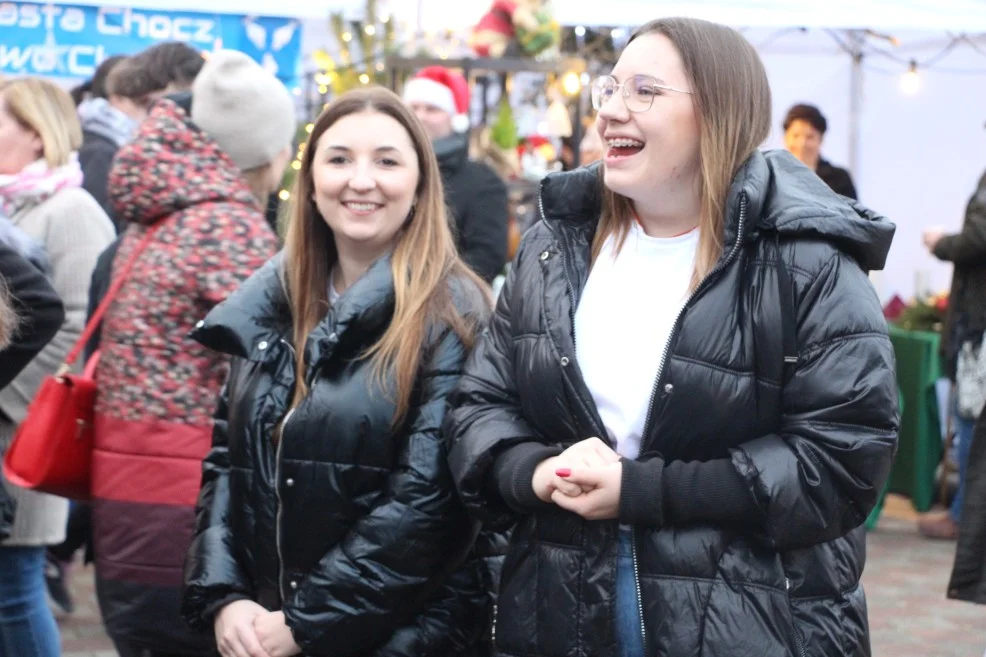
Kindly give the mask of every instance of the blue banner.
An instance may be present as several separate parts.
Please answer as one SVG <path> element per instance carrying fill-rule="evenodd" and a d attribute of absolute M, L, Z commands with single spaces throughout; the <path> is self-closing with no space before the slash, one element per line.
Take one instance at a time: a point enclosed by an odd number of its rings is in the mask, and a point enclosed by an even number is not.
<path fill-rule="evenodd" d="M 231 49 L 245 52 L 290 85 L 297 77 L 300 64 L 302 25 L 297 19 L 276 17 L 150 10 L 121 6 L 58 5 L 29 2 L 0 2 L 0 74 L 88 78 L 104 58 L 117 54 L 130 55 L 162 42 L 182 41 L 200 50 Z"/>

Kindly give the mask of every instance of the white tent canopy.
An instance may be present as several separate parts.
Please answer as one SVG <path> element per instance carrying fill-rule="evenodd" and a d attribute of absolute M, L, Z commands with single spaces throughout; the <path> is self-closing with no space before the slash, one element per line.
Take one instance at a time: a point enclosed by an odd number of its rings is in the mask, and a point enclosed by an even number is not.
<path fill-rule="evenodd" d="M 986 32 L 986 3 L 982 0 L 826 0 L 822 2 L 815 0 L 611 0 L 605 3 L 605 11 L 600 11 L 600 4 L 595 0 L 565 0 L 554 2 L 556 18 L 564 25 L 595 25 L 614 22 L 626 26 L 636 26 L 662 16 L 689 16 L 742 27 L 785 27 L 864 28 L 878 30 L 911 29 Z"/>

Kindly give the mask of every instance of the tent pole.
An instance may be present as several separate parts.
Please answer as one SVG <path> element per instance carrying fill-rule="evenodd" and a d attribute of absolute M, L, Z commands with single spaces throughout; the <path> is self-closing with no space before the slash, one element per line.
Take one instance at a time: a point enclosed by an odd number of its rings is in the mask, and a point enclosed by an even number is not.
<path fill-rule="evenodd" d="M 864 31 L 859 30 L 850 30 L 848 34 L 851 52 L 852 62 L 850 74 L 849 143 L 849 168 L 854 178 L 858 179 L 860 174 L 860 141 L 864 87 L 863 73 L 863 47 L 865 39 Z"/>

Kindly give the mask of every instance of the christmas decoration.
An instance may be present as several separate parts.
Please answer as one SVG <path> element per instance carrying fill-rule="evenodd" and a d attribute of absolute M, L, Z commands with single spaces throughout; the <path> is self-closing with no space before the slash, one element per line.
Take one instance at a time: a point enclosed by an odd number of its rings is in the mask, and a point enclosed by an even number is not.
<path fill-rule="evenodd" d="M 944 292 L 926 297 L 914 299 L 911 303 L 901 309 L 892 323 L 906 330 L 927 331 L 940 332 L 947 312 L 949 300 L 949 292 Z"/>
<path fill-rule="evenodd" d="M 512 108 L 507 100 L 503 99 L 499 104 L 495 121 L 490 127 L 491 132 L 490 136 L 493 143 L 500 148 L 504 150 L 515 150 L 518 144 L 518 135 L 516 122 L 515 122 Z"/>
<path fill-rule="evenodd" d="M 440 66 L 430 66 L 421 70 L 405 84 L 403 96 L 406 103 L 420 103 L 440 109 L 452 116 L 452 127 L 455 132 L 467 132 L 470 126 L 468 113 L 471 93 L 468 81 L 460 74 Z"/>
<path fill-rule="evenodd" d="M 542 0 L 495 0 L 489 10 L 480 20 L 474 28 L 470 44 L 479 56 L 497 58 L 512 54 L 535 56 L 545 52 L 559 43 L 561 34 L 560 26 L 554 19 L 546 1 Z"/>

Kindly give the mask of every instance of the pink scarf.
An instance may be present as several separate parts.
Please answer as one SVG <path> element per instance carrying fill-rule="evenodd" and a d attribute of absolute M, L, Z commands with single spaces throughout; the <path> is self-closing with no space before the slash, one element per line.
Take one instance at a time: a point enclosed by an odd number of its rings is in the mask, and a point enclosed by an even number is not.
<path fill-rule="evenodd" d="M 0 214 L 12 217 L 20 211 L 33 207 L 43 202 L 64 188 L 80 187 L 84 178 L 78 159 L 77 154 L 73 153 L 68 163 L 51 170 L 44 159 L 40 159 L 27 166 L 15 175 L 0 175 Z"/>

